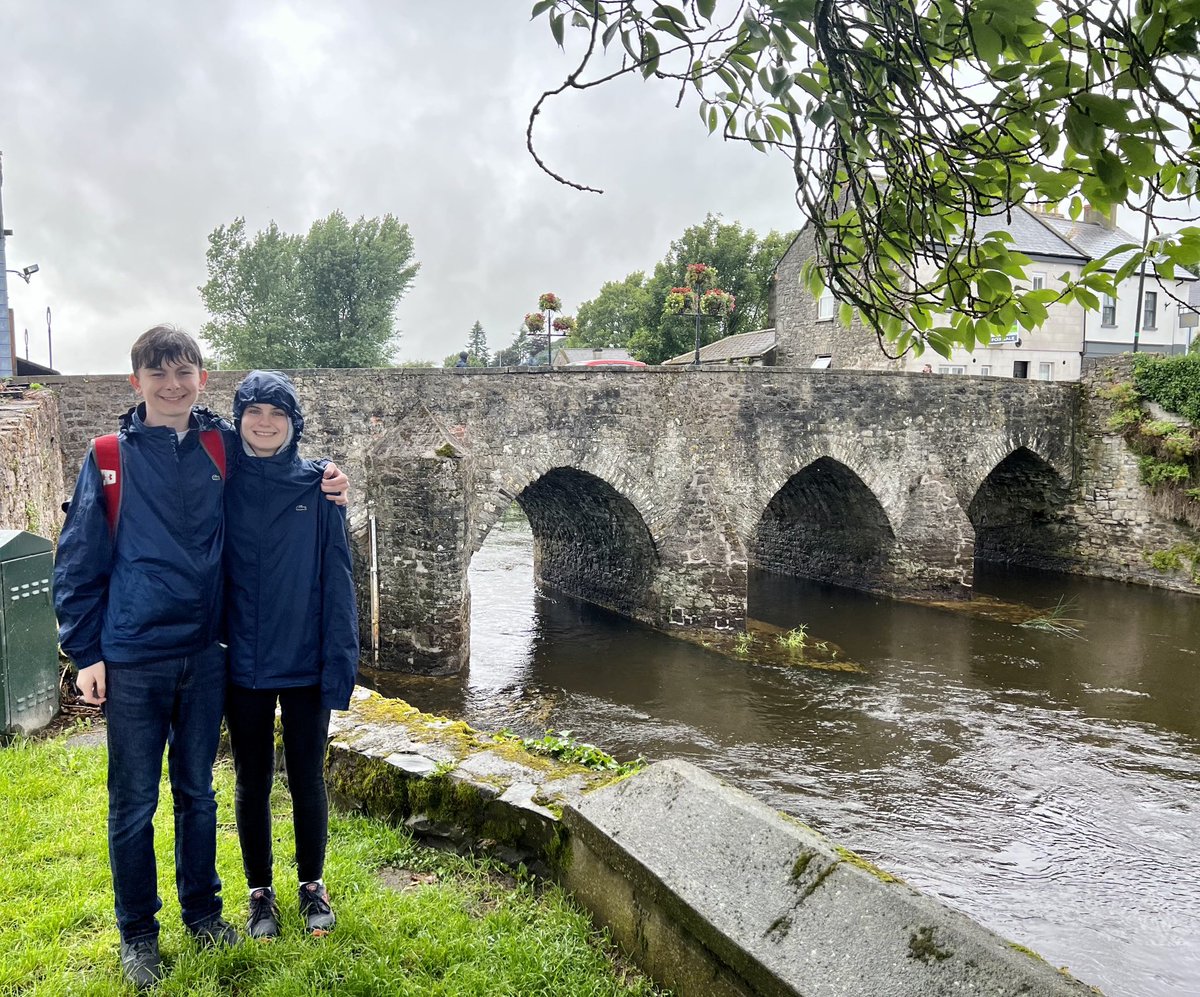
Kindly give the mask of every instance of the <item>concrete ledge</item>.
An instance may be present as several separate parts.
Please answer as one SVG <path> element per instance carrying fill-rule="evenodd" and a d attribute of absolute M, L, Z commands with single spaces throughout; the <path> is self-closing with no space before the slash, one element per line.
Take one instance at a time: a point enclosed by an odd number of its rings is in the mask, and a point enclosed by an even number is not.
<path fill-rule="evenodd" d="M 437 848 L 481 852 L 561 882 L 652 978 L 681 997 L 749 997 L 756 994 L 813 997 L 1075 997 L 1096 992 L 796 822 L 685 762 L 663 761 L 625 779 L 530 753 L 512 740 L 475 731 L 464 723 L 424 714 L 405 703 L 357 688 L 349 710 L 333 714 L 327 777 L 335 804 L 402 824 Z"/>
<path fill-rule="evenodd" d="M 563 811 L 570 842 L 563 882 L 651 976 L 680 995 L 794 995 L 798 997 L 930 997 L 944 995 L 1079 997 L 1094 991 L 817 834 L 685 762 L 667 761 L 652 766 L 633 778 L 581 798 Z"/>

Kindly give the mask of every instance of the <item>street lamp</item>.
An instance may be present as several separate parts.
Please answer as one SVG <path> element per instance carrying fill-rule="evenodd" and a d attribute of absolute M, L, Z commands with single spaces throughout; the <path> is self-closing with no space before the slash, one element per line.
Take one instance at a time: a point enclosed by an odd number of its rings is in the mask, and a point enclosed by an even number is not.
<path fill-rule="evenodd" d="M 735 302 L 734 296 L 716 287 L 718 274 L 715 268 L 701 263 L 691 263 L 686 266 L 684 286 L 672 288 L 667 295 L 663 310 L 665 315 L 688 317 L 694 316 L 695 322 L 694 357 L 692 366 L 699 368 L 701 343 L 701 318 L 714 318 L 723 320 L 732 312 Z"/>
<path fill-rule="evenodd" d="M 525 327 L 531 335 L 535 335 L 545 329 L 547 344 L 547 369 L 552 368 L 552 344 L 553 336 L 566 337 L 575 327 L 575 321 L 572 317 L 560 315 L 555 318 L 551 317 L 562 309 L 561 300 L 552 291 L 540 295 L 538 306 L 539 310 L 526 315 L 524 321 Z"/>
<path fill-rule="evenodd" d="M 28 284 L 32 275 L 39 271 L 39 265 L 34 264 L 25 267 L 20 270 L 6 269 L 6 273 L 11 273 L 20 277 Z"/>

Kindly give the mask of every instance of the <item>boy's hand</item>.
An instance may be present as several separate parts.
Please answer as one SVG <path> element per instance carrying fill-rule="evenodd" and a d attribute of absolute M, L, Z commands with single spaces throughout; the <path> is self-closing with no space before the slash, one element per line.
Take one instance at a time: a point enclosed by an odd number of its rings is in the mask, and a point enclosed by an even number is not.
<path fill-rule="evenodd" d="M 321 488 L 327 499 L 341 506 L 346 506 L 348 499 L 349 479 L 338 467 L 335 463 L 329 462 L 326 466 L 321 484 Z"/>
<path fill-rule="evenodd" d="M 106 699 L 106 667 L 104 661 L 99 661 L 90 666 L 80 669 L 78 673 L 77 682 L 84 702 L 95 705 L 101 705 Z"/>

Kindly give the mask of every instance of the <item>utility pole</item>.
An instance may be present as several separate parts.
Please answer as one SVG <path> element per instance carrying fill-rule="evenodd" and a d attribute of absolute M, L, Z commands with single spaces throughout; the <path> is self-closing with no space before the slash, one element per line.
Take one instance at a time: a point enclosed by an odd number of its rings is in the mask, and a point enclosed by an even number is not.
<path fill-rule="evenodd" d="M 13 336 L 9 320 L 9 307 L 7 281 L 7 271 L 5 247 L 6 237 L 12 233 L 4 228 L 2 194 L 3 177 L 2 154 L 0 152 L 0 378 L 11 377 L 15 372 L 14 359 L 15 353 Z"/>
<path fill-rule="evenodd" d="M 1144 320 L 1144 287 L 1146 271 L 1146 258 L 1145 253 L 1148 244 L 1152 214 L 1156 190 L 1152 190 L 1147 204 L 1142 245 L 1143 256 L 1140 264 L 1137 298 L 1137 312 L 1134 329 L 1132 352 L 1139 353 L 1139 340 Z"/>

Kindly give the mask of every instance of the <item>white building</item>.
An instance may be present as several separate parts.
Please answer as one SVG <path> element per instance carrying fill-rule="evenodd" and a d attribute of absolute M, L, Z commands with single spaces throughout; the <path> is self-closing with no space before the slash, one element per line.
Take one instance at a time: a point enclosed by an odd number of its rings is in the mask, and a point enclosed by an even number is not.
<path fill-rule="evenodd" d="M 777 267 L 775 326 L 780 333 L 780 363 L 788 365 L 922 370 L 926 364 L 940 373 L 1062 380 L 1077 380 L 1086 360 L 1133 350 L 1136 329 L 1140 351 L 1170 354 L 1186 352 L 1194 334 L 1195 308 L 1187 305 L 1197 279 L 1179 268 L 1176 280 L 1160 280 L 1148 266 L 1140 309 L 1137 273 L 1120 284 L 1114 297 L 1105 297 L 1100 311 L 1091 311 L 1076 303 L 1050 303 L 1046 322 L 1031 332 L 1016 327 L 973 350 L 955 348 L 948 360 L 928 349 L 920 357 L 910 353 L 898 362 L 889 361 L 879 352 L 874 335 L 856 320 L 848 330 L 838 324 L 836 303 L 828 291 L 815 303 L 806 291 L 789 286 L 798 280 L 799 266 L 811 251 L 802 234 Z M 1012 236 L 1011 248 L 1032 260 L 1025 270 L 1031 287 L 1061 288 L 1064 276 L 1077 278 L 1085 265 L 1121 245 L 1141 243 L 1141 238 L 1117 229 L 1106 215 L 1090 209 L 1077 221 L 1060 214 L 1017 205 L 1010 214 L 977 218 L 977 236 L 1004 229 Z M 1124 253 L 1105 263 L 1105 269 L 1115 272 L 1129 255 Z"/>

